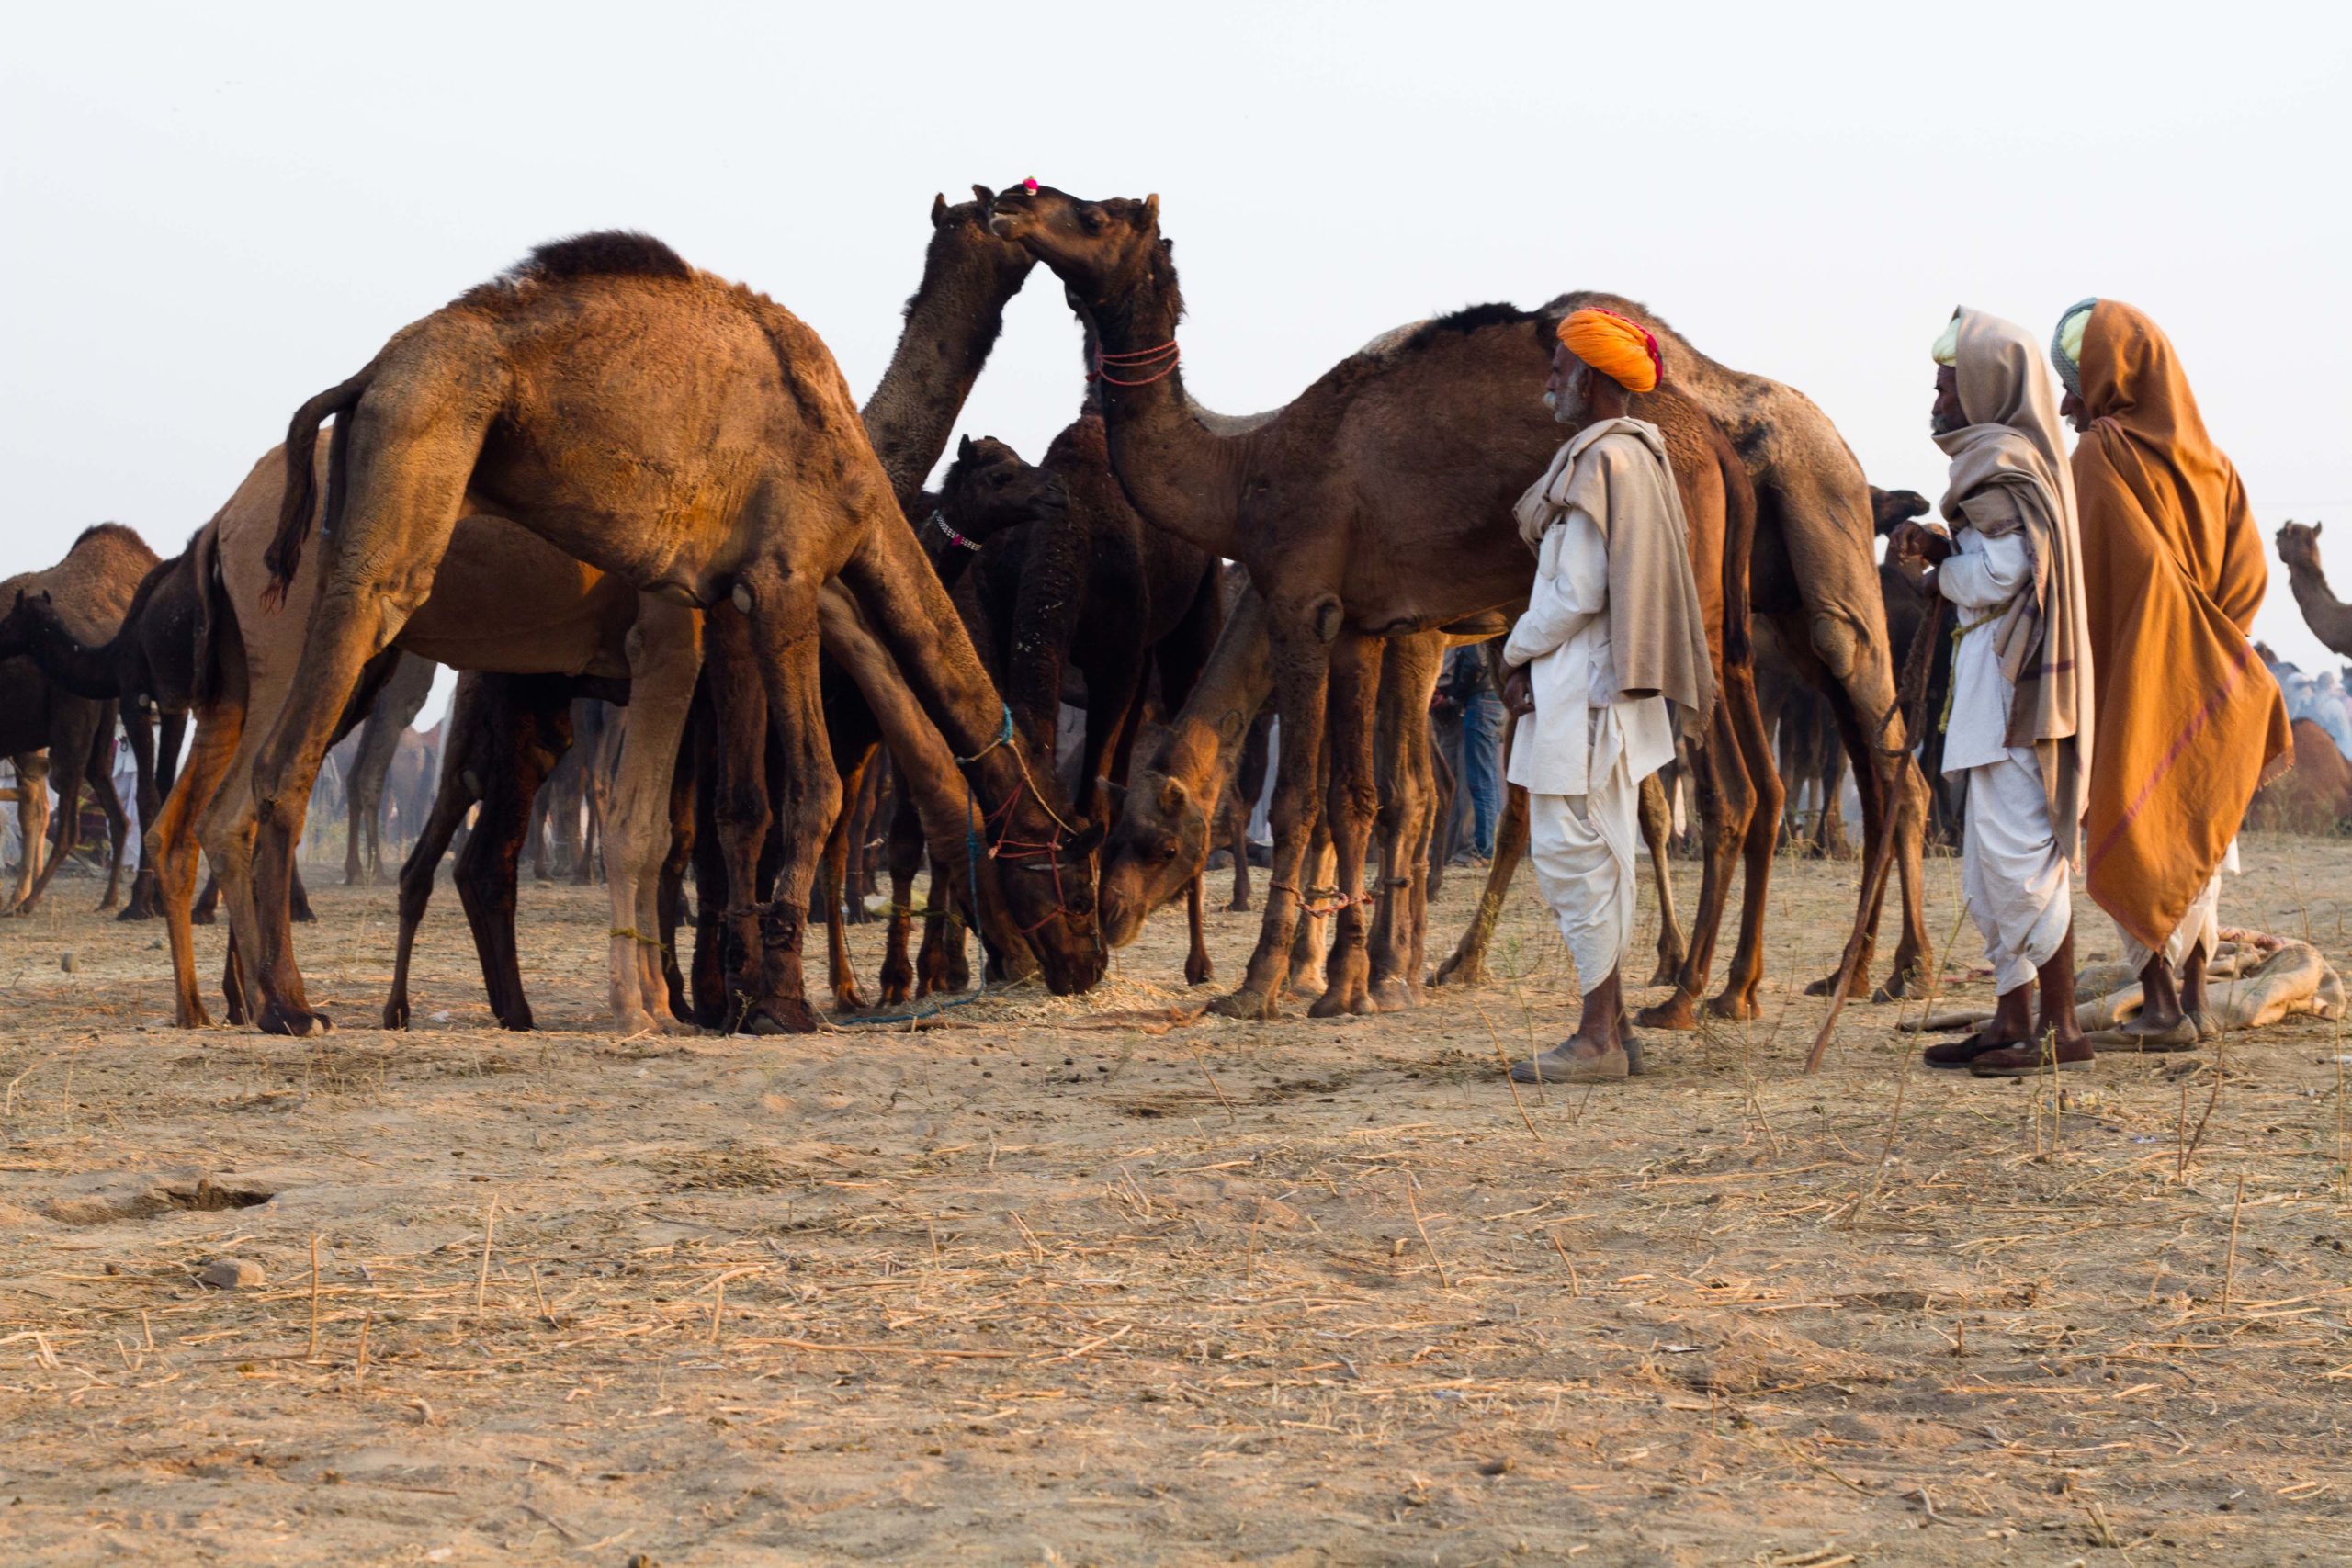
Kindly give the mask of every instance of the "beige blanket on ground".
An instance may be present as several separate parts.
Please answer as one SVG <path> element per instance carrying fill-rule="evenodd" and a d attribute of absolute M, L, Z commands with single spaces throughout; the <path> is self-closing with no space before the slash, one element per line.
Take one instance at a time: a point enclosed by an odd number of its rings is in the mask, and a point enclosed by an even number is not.
<path fill-rule="evenodd" d="M 2307 1015 L 2333 1021 L 2345 1015 L 2347 996 L 2342 979 L 2313 945 L 2233 928 L 2224 931 L 2222 950 L 2209 967 L 2209 1010 L 2226 1032 L 2259 1029 L 2290 1016 Z M 2122 964 L 2088 965 L 2078 976 L 2077 1025 L 2086 1032 L 2114 1028 L 2139 1013 L 2143 1000 L 2136 972 Z M 1979 1028 L 1990 1022 L 1995 1014 L 1988 1010 L 1947 1011 L 1897 1025 L 1905 1032 L 1939 1032 Z"/>

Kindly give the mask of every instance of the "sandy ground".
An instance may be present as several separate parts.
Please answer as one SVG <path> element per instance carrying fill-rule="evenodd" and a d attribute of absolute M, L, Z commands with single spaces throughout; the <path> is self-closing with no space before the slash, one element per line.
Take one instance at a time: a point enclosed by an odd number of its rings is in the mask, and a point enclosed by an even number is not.
<path fill-rule="evenodd" d="M 958 1558 L 978 1562 L 1877 1563 L 2345 1562 L 2352 1549 L 2352 1237 L 2339 1027 L 2296 1021 L 2194 1057 L 2106 1059 L 2064 1091 L 1907 1071 L 1894 1006 L 1855 1006 L 1822 1077 L 1798 1071 L 1824 1004 L 1796 993 L 1841 944 L 1853 867 L 1784 862 L 1774 891 L 1766 1019 L 1654 1043 L 1655 1075 L 1624 1087 L 1511 1097 L 1496 1058 L 1565 1033 L 1575 1010 L 1564 953 L 1522 886 L 1497 952 L 1514 979 L 1377 1021 L 1178 1023 L 1180 920 L 1163 915 L 1095 998 L 990 997 L 923 1032 L 869 1029 L 791 1040 L 609 1040 L 597 1032 L 605 907 L 594 890 L 526 886 L 526 974 L 546 1032 L 493 1032 L 447 888 L 426 930 L 415 1033 L 370 1029 L 390 964 L 391 891 L 318 886 L 324 921 L 300 933 L 312 987 L 346 1027 L 323 1043 L 172 1031 L 159 930 L 93 917 L 87 883 L 0 931 L 0 1560 L 10 1562 L 750 1563 Z M 2352 844 L 2255 839 L 2224 919 L 2311 938 L 2346 963 Z M 1237 976 L 1256 917 L 1216 916 L 1220 974 Z M 1457 875 L 1436 910 L 1434 947 L 1450 947 L 1473 889 Z M 1930 927 L 1953 931 L 1958 874 L 1930 863 Z M 196 1275 L 222 1258 L 259 1265 L 258 1286 L 209 1289 Z M 879 928 L 854 932 L 870 975 Z"/>

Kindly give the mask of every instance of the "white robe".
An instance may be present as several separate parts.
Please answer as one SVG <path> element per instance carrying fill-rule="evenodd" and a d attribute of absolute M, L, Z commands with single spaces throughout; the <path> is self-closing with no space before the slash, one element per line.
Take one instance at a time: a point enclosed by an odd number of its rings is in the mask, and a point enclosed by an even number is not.
<path fill-rule="evenodd" d="M 1953 536 L 1956 552 L 1938 571 L 1938 590 L 1955 605 L 1960 633 L 1952 661 L 1951 698 L 1943 760 L 1946 775 L 1967 774 L 1967 793 L 1962 858 L 1962 886 L 2002 995 L 2033 982 L 2037 970 L 2053 956 L 2071 926 L 2071 866 L 2058 850 L 2039 762 L 2033 749 L 2006 743 L 2015 693 L 1994 649 L 1994 628 L 2018 593 L 2030 590 L 2035 573 L 2023 530 L 1991 539 L 1964 525 Z"/>
<path fill-rule="evenodd" d="M 1590 991 L 1620 965 L 1634 932 L 1639 782 L 1674 756 L 1672 722 L 1663 697 L 1618 698 L 1610 631 L 1607 547 L 1598 525 L 1581 510 L 1573 510 L 1544 534 L 1528 608 L 1515 624 L 1502 656 L 1507 666 L 1528 665 L 1537 709 L 1519 722 L 1511 750 L 1508 779 L 1530 791 L 1530 856 L 1542 894 L 1555 914 L 1584 991 Z"/>

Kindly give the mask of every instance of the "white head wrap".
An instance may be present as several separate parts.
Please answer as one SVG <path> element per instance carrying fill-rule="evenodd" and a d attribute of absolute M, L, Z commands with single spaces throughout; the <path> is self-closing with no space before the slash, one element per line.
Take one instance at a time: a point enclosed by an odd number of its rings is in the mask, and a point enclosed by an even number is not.
<path fill-rule="evenodd" d="M 1959 311 L 1955 311 L 1941 334 L 1931 347 L 1931 357 L 1937 365 L 1944 367 L 1956 367 L 1958 362 L 1958 342 L 1961 320 Z"/>
<path fill-rule="evenodd" d="M 2058 377 L 2067 390 L 2078 400 L 2083 396 L 2078 369 L 2084 336 L 2092 310 L 2098 303 L 2096 296 L 2078 301 L 2063 314 L 2052 338 L 2051 353 Z"/>

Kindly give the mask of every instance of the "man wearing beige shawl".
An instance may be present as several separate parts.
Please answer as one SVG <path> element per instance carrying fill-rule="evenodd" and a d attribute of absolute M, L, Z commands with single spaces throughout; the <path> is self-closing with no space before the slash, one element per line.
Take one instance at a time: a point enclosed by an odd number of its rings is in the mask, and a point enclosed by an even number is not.
<path fill-rule="evenodd" d="M 1927 1065 L 1998 1077 L 2088 1066 L 2096 1056 L 2075 1020 L 2072 878 L 2087 797 L 2086 763 L 2093 738 L 2091 665 L 2075 502 L 2053 389 L 2034 340 L 2013 323 L 1962 307 L 1936 344 L 1935 440 L 1951 459 L 1949 488 L 1939 506 L 1949 535 L 1906 523 L 1890 538 L 1895 555 L 1939 563 L 1934 585 L 1955 608 L 1954 649 L 1942 767 L 1967 779 L 1962 886 L 1995 971 L 1998 1000 L 1994 1020 L 1974 1036 L 1928 1048 Z M 2039 979 L 2039 1018 L 2031 1009 Z"/>
<path fill-rule="evenodd" d="M 1530 791 L 1530 855 L 1542 894 L 1555 914 L 1585 993 L 1577 1032 L 1562 1044 L 1512 1068 L 1519 1081 L 1589 1082 L 1621 1079 L 1637 1069 L 1639 1052 L 1623 1013 L 1621 964 L 1634 930 L 1639 782 L 1673 758 L 1676 717 L 1690 734 L 1704 730 L 1715 696 L 1679 493 L 1657 428 L 1633 416 L 1633 395 L 1657 387 L 1656 343 L 1643 328 L 1604 310 L 1579 310 L 1563 321 L 1545 399 L 1561 423 L 1581 426 L 1516 508 L 1522 536 L 1538 558 L 1530 602 L 1505 645 L 1506 704 L 1521 717 L 1511 749 L 1508 779 Z"/>

